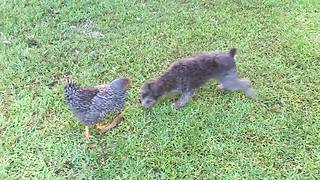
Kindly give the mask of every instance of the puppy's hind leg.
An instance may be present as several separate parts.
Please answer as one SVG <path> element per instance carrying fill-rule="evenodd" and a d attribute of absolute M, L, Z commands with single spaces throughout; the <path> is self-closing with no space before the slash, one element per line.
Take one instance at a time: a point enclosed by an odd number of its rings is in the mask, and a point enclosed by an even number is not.
<path fill-rule="evenodd" d="M 180 96 L 179 100 L 178 100 L 172 104 L 172 107 L 178 109 L 186 105 L 187 102 L 194 96 L 196 92 L 195 90 L 191 90 L 191 91 L 182 92 L 181 96 Z"/>
<path fill-rule="evenodd" d="M 238 82 L 242 88 L 243 92 L 244 90 L 245 96 L 249 97 L 253 97 L 254 96 L 254 92 L 251 86 L 251 84 L 250 80 L 238 80 Z"/>

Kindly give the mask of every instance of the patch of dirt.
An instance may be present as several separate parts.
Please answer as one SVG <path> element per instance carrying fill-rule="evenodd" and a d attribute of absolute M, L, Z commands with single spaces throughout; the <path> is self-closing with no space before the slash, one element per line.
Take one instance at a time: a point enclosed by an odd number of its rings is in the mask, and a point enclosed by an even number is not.
<path fill-rule="evenodd" d="M 85 21 L 74 26 L 71 26 L 71 28 L 83 35 L 87 37 L 96 38 L 104 37 L 104 34 L 101 32 L 94 29 L 94 26 L 92 21 L 88 20 L 86 21 Z"/>

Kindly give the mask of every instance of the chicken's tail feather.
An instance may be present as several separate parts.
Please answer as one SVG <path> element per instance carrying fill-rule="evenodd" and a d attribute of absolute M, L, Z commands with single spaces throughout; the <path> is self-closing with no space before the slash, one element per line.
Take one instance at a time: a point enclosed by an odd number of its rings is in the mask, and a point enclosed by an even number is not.
<path fill-rule="evenodd" d="M 69 84 L 74 84 L 73 80 L 69 79 L 71 78 L 66 78 L 66 83 Z"/>
<path fill-rule="evenodd" d="M 78 88 L 77 86 L 71 79 L 67 78 L 66 78 L 65 93 L 65 95 L 70 95 L 74 93 Z"/>

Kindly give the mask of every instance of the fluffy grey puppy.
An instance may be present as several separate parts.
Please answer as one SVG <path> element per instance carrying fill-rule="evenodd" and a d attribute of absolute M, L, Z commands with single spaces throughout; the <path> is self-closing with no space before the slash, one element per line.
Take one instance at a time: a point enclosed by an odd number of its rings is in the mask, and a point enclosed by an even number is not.
<path fill-rule="evenodd" d="M 143 107 L 148 108 L 155 104 L 158 98 L 165 94 L 172 92 L 179 92 L 181 95 L 179 99 L 171 105 L 175 108 L 179 108 L 184 106 L 196 93 L 196 89 L 205 84 L 209 80 L 213 78 L 220 82 L 219 89 L 224 90 L 236 91 L 243 90 L 246 96 L 250 97 L 254 95 L 253 89 L 251 87 L 251 82 L 248 80 L 240 79 L 239 80 L 234 57 L 237 49 L 233 48 L 226 53 L 218 52 L 210 52 L 198 54 L 183 58 L 174 63 L 158 78 L 145 82 L 141 89 L 141 98 L 140 100 Z"/>

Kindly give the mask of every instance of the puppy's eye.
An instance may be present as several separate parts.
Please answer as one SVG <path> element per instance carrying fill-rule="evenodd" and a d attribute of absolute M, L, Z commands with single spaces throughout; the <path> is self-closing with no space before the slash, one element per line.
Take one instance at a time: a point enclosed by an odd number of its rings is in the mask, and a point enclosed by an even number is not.
<path fill-rule="evenodd" d="M 142 94 L 142 98 L 144 98 L 149 95 L 147 93 L 143 93 L 145 94 Z"/>
<path fill-rule="evenodd" d="M 153 95 L 154 99 L 158 99 L 160 96 L 160 95 L 156 93 L 154 94 Z"/>
<path fill-rule="evenodd" d="M 147 100 L 146 103 L 148 104 L 152 103 L 152 100 Z"/>

